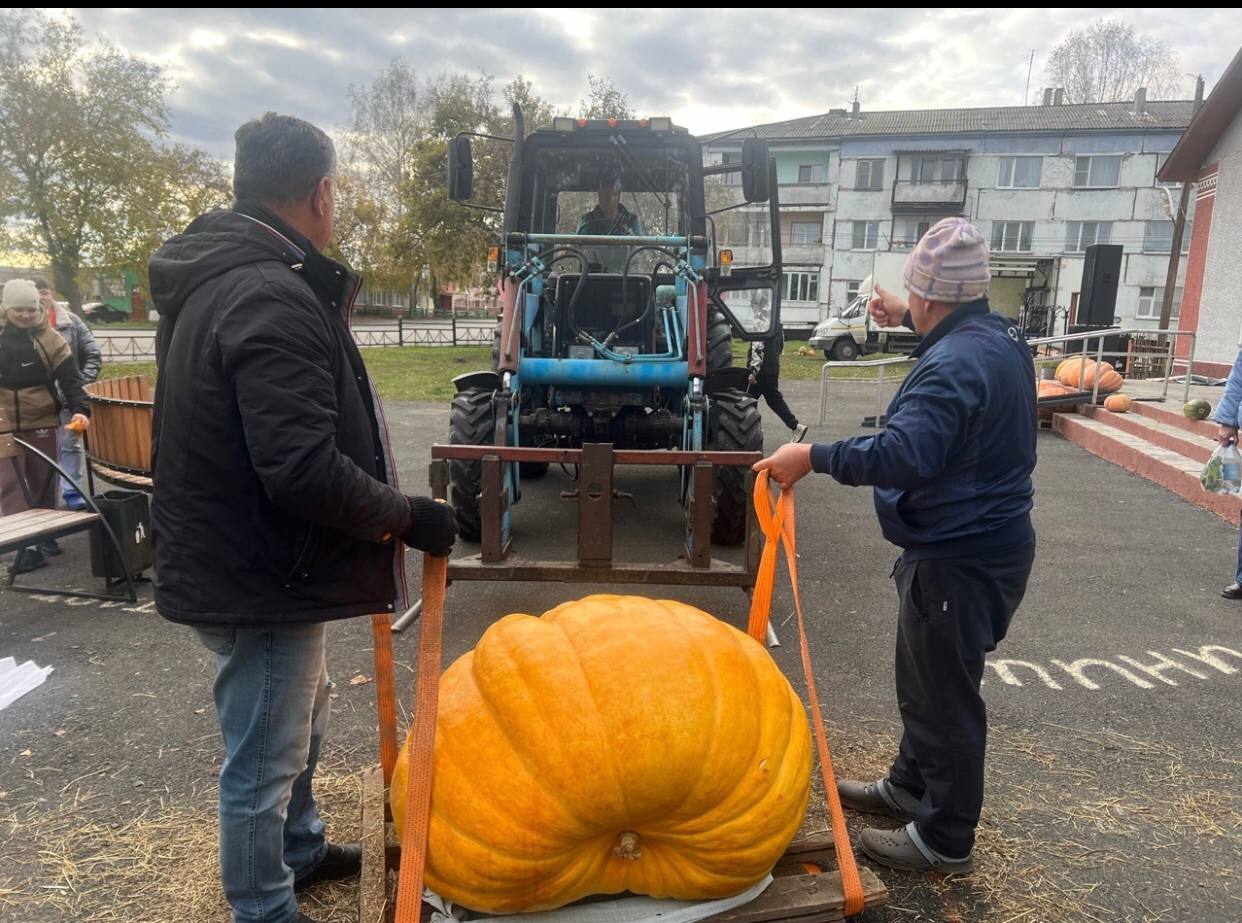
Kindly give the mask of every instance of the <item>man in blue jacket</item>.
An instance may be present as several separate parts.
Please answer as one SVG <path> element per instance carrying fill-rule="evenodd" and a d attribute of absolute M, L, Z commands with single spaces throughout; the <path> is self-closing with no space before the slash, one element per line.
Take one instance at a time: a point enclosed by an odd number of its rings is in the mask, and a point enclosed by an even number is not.
<path fill-rule="evenodd" d="M 1238 442 L 1239 426 L 1242 421 L 1242 353 L 1240 351 L 1226 383 L 1225 391 L 1217 408 L 1215 420 L 1218 424 L 1218 441 L 1222 446 Z M 1242 599 L 1242 533 L 1240 533 L 1238 559 L 1238 565 L 1234 582 L 1221 591 L 1221 596 L 1227 599 L 1234 600 Z"/>
<path fill-rule="evenodd" d="M 886 777 L 872 784 L 843 780 L 837 784 L 844 804 L 857 810 L 889 815 L 908 822 L 902 830 L 864 829 L 859 847 L 874 860 L 894 868 L 963 873 L 973 870 L 970 856 L 983 799 L 986 711 L 980 692 L 985 653 L 995 650 L 1023 596 L 1034 559 L 1035 537 L 1031 521 L 1037 426 L 1033 364 L 1021 334 L 1010 319 L 991 311 L 986 297 L 990 275 L 987 245 L 979 231 L 962 218 L 946 218 L 929 230 L 911 255 L 903 275 L 909 304 L 878 287 L 868 309 L 881 326 L 910 325 L 924 338 L 912 356 L 918 360 L 891 403 L 886 429 L 875 435 L 853 437 L 829 444 L 786 445 L 757 465 L 785 489 L 813 470 L 847 485 L 872 485 L 883 536 L 903 550 L 893 572 L 899 597 L 895 674 L 903 731 L 899 752 Z"/>

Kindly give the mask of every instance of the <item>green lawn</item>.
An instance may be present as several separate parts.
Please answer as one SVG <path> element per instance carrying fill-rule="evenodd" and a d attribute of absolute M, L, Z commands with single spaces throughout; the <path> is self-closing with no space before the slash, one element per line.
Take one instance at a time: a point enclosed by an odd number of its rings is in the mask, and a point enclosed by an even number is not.
<path fill-rule="evenodd" d="M 780 380 L 820 380 L 822 369 L 825 363 L 822 351 L 815 350 L 812 356 L 799 356 L 796 351 L 800 348 L 809 348 L 805 341 L 787 341 L 781 359 Z M 874 368 L 836 367 L 830 370 L 830 379 L 875 379 L 878 371 Z M 885 367 L 885 378 L 895 380 L 903 378 L 910 368 L 909 363 Z M 748 344 L 738 341 L 733 341 L 734 365 L 740 366 L 745 364 Z M 860 357 L 864 361 L 897 358 L 897 354 L 876 354 Z"/>
<path fill-rule="evenodd" d="M 489 368 L 491 361 L 489 347 L 405 347 L 401 348 L 369 348 L 361 350 L 368 368 L 382 398 L 387 400 L 447 403 L 454 392 L 451 379 L 463 373 Z M 806 344 L 789 342 L 782 356 L 781 371 L 782 380 L 819 380 L 824 361 L 821 353 L 808 357 L 795 355 L 797 348 Z M 135 374 L 145 374 L 155 380 L 154 362 L 138 363 L 105 362 L 101 378 L 112 378 Z M 876 370 L 862 368 L 841 368 L 833 370 L 832 378 L 875 379 Z M 909 370 L 905 364 L 885 368 L 885 379 L 900 379 Z M 734 342 L 735 365 L 745 365 L 746 343 Z M 884 355 L 867 358 L 889 358 Z"/>

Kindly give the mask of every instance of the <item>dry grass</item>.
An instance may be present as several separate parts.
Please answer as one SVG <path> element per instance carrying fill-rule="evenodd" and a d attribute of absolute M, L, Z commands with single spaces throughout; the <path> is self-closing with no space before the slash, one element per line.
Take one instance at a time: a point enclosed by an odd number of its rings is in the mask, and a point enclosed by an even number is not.
<path fill-rule="evenodd" d="M 1119 908 L 1117 884 L 1106 884 L 1108 867 L 1140 864 L 1149 876 L 1165 876 L 1175 887 L 1197 884 L 1230 893 L 1242 882 L 1242 871 L 1228 867 L 1195 867 L 1188 859 L 1197 845 L 1237 840 L 1242 833 L 1242 799 L 1236 783 L 1241 762 L 1228 753 L 1203 754 L 1216 771 L 1191 773 L 1176 748 L 1107 731 L 1085 732 L 1049 724 L 1038 731 L 994 726 L 990 738 L 988 799 L 975 850 L 976 871 L 971 876 L 935 878 L 876 869 L 891 891 L 884 916 L 897 919 L 982 920 L 1009 923 L 1178 921 L 1176 905 L 1147 907 L 1131 894 Z M 214 797 L 197 798 L 192 805 L 157 805 L 118 822 L 115 803 L 86 793 L 90 778 L 64 786 L 60 806 L 34 805 L 15 810 L 0 802 L 0 920 L 96 923 L 228 923 L 216 865 Z M 887 770 L 899 730 L 888 721 L 829 728 L 839 775 L 875 779 Z M 357 836 L 360 778 L 344 770 L 364 759 L 359 752 L 341 752 L 316 784 L 322 811 L 336 839 Z M 320 886 L 301 897 L 304 911 L 326 923 L 356 921 L 356 882 Z M 808 831 L 826 827 L 826 809 L 818 785 L 807 820 Z M 849 815 L 851 832 L 884 819 Z M 1114 768 L 1124 767 L 1131 782 L 1118 782 Z M 928 892 L 941 907 L 929 917 Z"/>
<path fill-rule="evenodd" d="M 1239 761 L 1222 752 L 1212 760 L 1222 771 L 1209 773 L 1187 771 L 1180 751 L 1161 742 L 1139 740 L 1111 731 L 1083 732 L 1050 724 L 1041 733 L 994 726 L 989 737 L 988 799 L 974 851 L 975 872 L 969 876 L 933 878 L 932 887 L 943 907 L 932 919 L 995 921 L 999 923 L 1053 923 L 1057 921 L 1173 921 L 1179 919 L 1176 906 L 1144 908 L 1140 917 L 1130 908 L 1119 910 L 1108 896 L 1100 871 L 1115 864 L 1140 865 L 1179 884 L 1203 876 L 1213 879 L 1208 886 L 1222 888 L 1242 881 L 1242 869 L 1191 869 L 1187 861 L 1188 847 L 1214 840 L 1236 841 L 1242 833 L 1242 795 L 1237 786 Z M 872 780 L 884 775 L 895 751 L 899 728 L 883 721 L 830 729 L 838 775 Z M 889 888 L 888 913 L 899 918 L 928 919 L 925 903 L 913 897 L 927 888 L 928 877 L 875 868 Z M 1107 751 L 1112 761 L 1140 771 L 1145 784 L 1120 787 L 1101 780 L 1099 771 L 1087 768 L 1084 752 L 1094 752 L 1097 766 L 1099 751 Z M 854 838 L 864 825 L 893 826 L 895 821 L 846 813 Z M 823 827 L 827 813 L 818 785 L 808 826 Z"/>
<path fill-rule="evenodd" d="M 0 852 L 5 858 L 0 870 L 0 919 L 19 921 L 72 921 L 86 923 L 228 923 L 231 917 L 220 890 L 214 796 L 192 806 L 149 808 L 118 822 L 116 806 L 107 799 L 80 795 L 52 809 L 42 805 L 0 813 Z M 321 812 L 335 839 L 350 839 L 358 835 L 360 780 L 357 775 L 322 773 L 315 782 Z M 355 881 L 321 884 L 300 895 L 300 907 L 322 923 L 357 923 L 357 891 Z"/>

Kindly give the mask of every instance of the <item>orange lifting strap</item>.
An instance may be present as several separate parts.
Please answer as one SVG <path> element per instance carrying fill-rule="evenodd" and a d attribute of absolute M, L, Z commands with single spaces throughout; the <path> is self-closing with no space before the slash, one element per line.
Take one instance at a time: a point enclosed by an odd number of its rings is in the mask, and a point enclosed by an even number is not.
<path fill-rule="evenodd" d="M 790 575 L 799 629 L 802 660 L 824 787 L 830 813 L 832 831 L 845 899 L 844 915 L 851 916 L 864 910 L 864 892 L 846 826 L 835 779 L 820 702 L 815 683 L 797 576 L 795 507 L 793 490 L 780 491 L 778 500 L 772 504 L 767 470 L 757 475 L 754 490 L 754 508 L 765 539 L 748 626 L 748 634 L 759 643 L 765 643 L 773 596 L 778 546 L 783 544 Z"/>

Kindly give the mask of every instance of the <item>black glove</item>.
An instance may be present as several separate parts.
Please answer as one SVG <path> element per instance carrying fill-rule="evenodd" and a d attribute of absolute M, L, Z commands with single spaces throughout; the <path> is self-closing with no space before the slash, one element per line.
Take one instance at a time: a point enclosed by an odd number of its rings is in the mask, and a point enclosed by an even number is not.
<path fill-rule="evenodd" d="M 454 511 L 448 504 L 439 502 L 427 497 L 406 497 L 410 512 L 410 523 L 407 529 L 400 537 L 401 541 L 408 546 L 428 553 L 435 557 L 448 557 L 452 549 L 457 532 Z"/>

